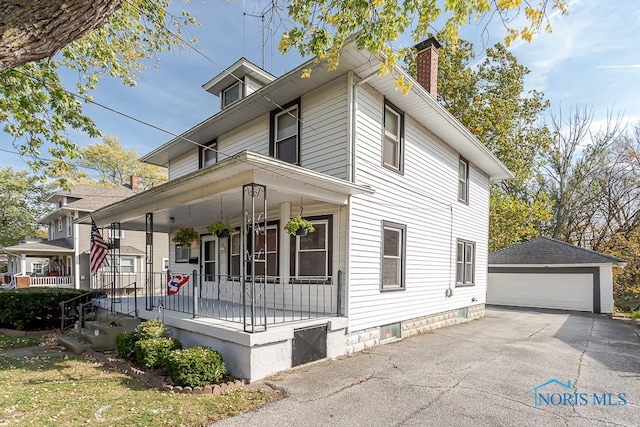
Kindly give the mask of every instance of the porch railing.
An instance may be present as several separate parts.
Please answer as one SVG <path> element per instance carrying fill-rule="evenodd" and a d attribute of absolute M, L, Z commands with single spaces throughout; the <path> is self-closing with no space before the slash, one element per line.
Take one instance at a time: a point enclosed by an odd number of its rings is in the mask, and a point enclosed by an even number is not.
<path fill-rule="evenodd" d="M 29 277 L 30 284 L 29 282 L 30 287 L 47 287 L 70 288 L 75 288 L 74 280 L 74 276 L 48 276 L 44 277 Z"/>
<path fill-rule="evenodd" d="M 130 311 L 134 295 L 144 298 L 147 310 L 165 310 L 184 313 L 192 316 L 218 319 L 241 324 L 246 332 L 256 332 L 266 330 L 269 325 L 315 318 L 339 316 L 343 290 L 341 273 L 336 277 L 323 278 L 307 277 L 301 278 L 265 277 L 243 277 L 199 275 L 195 269 L 189 274 L 175 274 L 170 277 L 174 284 L 170 287 L 168 273 L 143 273 L 143 277 L 135 278 L 141 282 L 134 282 L 134 275 L 115 277 L 109 274 L 104 275 L 96 281 L 102 289 L 114 289 L 113 296 L 115 311 L 121 312 Z M 134 292 L 126 291 L 133 285 Z"/>

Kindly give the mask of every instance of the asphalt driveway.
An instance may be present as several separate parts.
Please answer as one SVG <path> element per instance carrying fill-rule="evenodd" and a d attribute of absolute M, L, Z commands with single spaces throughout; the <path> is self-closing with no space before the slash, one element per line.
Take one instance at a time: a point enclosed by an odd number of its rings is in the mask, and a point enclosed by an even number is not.
<path fill-rule="evenodd" d="M 640 426 L 640 341 L 633 323 L 604 316 L 554 311 L 489 308 L 484 319 L 440 329 L 430 333 L 378 347 L 368 352 L 351 357 L 308 365 L 268 379 L 266 383 L 284 390 L 287 397 L 255 411 L 222 421 L 216 425 L 241 426 L 322 426 L 332 425 L 355 426 L 556 426 Z"/>

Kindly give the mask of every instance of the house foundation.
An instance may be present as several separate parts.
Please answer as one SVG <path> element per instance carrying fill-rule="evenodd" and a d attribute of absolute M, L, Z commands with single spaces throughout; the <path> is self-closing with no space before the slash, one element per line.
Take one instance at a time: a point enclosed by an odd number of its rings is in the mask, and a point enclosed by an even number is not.
<path fill-rule="evenodd" d="M 484 317 L 485 311 L 485 304 L 477 304 L 472 306 L 451 310 L 411 319 L 399 322 L 399 336 L 394 337 L 399 339 L 425 333 L 431 330 L 443 327 L 466 322 Z M 375 327 L 353 332 L 346 335 L 346 354 L 351 355 L 376 346 L 386 341 L 382 339 L 381 327 Z"/>

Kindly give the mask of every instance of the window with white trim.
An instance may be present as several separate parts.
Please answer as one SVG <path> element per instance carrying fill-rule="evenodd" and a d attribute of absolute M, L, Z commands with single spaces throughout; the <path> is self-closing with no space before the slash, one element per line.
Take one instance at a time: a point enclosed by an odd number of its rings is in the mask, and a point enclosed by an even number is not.
<path fill-rule="evenodd" d="M 242 98 L 242 91 L 243 83 L 239 81 L 222 91 L 222 100 L 221 98 L 222 106 L 220 107 L 224 108 L 237 101 Z"/>
<path fill-rule="evenodd" d="M 58 232 L 62 232 L 63 230 L 63 223 L 62 218 L 58 218 L 57 221 L 57 228 Z"/>
<path fill-rule="evenodd" d="M 291 236 L 292 243 L 291 277 L 312 277 L 322 279 L 327 279 L 332 275 L 331 270 L 331 224 L 329 216 L 324 219 L 310 219 L 315 231 L 306 235 L 296 236 Z"/>
<path fill-rule="evenodd" d="M 39 262 L 33 262 L 31 265 L 31 272 L 34 274 L 43 274 L 43 264 Z"/>
<path fill-rule="evenodd" d="M 381 274 L 381 290 L 398 290 L 405 288 L 406 241 L 406 225 L 398 224 L 386 221 L 383 221 L 382 228 L 382 251 Z"/>
<path fill-rule="evenodd" d="M 468 203 L 469 189 L 469 165 L 468 161 L 460 157 L 459 162 L 458 187 L 458 198 L 460 202 Z"/>
<path fill-rule="evenodd" d="M 272 111 L 271 116 L 271 122 L 270 155 L 286 162 L 294 164 L 299 164 L 300 160 L 300 106 L 299 99 L 279 110 Z"/>
<path fill-rule="evenodd" d="M 473 242 L 462 240 L 457 240 L 456 272 L 456 286 L 469 286 L 474 284 L 475 268 L 475 243 Z"/>
<path fill-rule="evenodd" d="M 404 116 L 401 112 L 389 104 L 385 102 L 384 111 L 384 129 L 382 153 L 383 166 L 398 171 L 403 171 L 403 162 Z"/>
<path fill-rule="evenodd" d="M 67 237 L 71 237 L 73 234 L 73 218 L 70 214 L 70 216 L 67 216 Z"/>
<path fill-rule="evenodd" d="M 119 268 L 119 273 L 135 273 L 136 257 L 132 256 L 121 256 L 116 261 Z"/>

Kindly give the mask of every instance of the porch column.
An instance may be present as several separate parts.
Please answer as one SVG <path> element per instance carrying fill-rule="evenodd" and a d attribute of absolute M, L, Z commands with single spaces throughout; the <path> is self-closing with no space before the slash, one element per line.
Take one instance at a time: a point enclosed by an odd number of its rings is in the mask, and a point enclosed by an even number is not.
<path fill-rule="evenodd" d="M 26 254 L 22 254 L 20 258 L 20 270 L 19 274 L 22 275 L 26 275 L 27 271 L 27 259 Z"/>
<path fill-rule="evenodd" d="M 291 202 L 283 202 L 280 206 L 280 227 L 279 234 L 284 237 L 280 238 L 279 253 L 279 269 L 282 283 L 288 283 L 290 271 L 290 264 L 291 240 L 287 233 L 281 233 L 282 229 L 289 219 L 291 215 Z"/>

